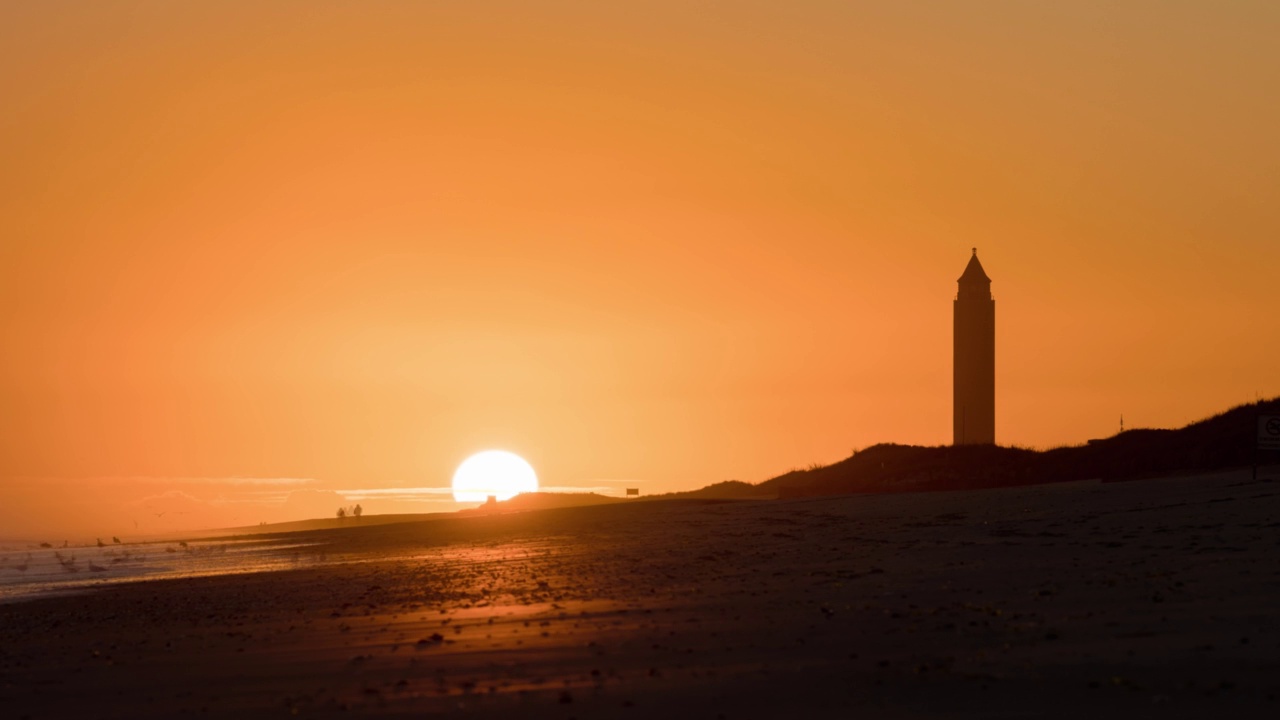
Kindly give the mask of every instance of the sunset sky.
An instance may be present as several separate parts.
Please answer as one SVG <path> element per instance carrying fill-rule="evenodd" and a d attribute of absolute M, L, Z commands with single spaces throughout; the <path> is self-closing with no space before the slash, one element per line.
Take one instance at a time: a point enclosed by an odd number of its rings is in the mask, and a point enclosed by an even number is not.
<path fill-rule="evenodd" d="M 545 486 L 666 492 L 734 478 L 754 482 L 883 441 L 940 445 L 951 441 L 951 306 L 957 279 L 976 245 L 997 297 L 997 441 L 1035 447 L 1078 443 L 1128 427 L 1174 427 L 1280 390 L 1280 42 L 1280 4 L 1272 0 L 1158 1 L 601 1 L 115 2 L 81 1 L 0 4 L 0 537 L 55 532 L 144 531 L 332 514 L 339 501 L 363 502 L 369 511 L 455 509 L 442 490 L 459 462 L 480 449 L 505 448 L 529 460 Z"/>

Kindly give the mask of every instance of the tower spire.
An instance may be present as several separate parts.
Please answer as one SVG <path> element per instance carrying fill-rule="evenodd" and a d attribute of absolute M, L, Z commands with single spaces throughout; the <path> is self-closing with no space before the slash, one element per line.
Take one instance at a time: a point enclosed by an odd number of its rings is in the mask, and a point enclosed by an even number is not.
<path fill-rule="evenodd" d="M 991 280 L 987 275 L 981 263 L 976 254 L 976 248 L 973 248 L 973 253 L 962 275 L 958 281 L 962 286 L 980 284 L 990 284 Z"/>

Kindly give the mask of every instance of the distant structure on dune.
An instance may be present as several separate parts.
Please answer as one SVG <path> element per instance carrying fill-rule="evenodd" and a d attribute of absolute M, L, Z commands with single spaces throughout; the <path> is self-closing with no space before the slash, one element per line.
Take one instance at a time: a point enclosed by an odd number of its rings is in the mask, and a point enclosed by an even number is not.
<path fill-rule="evenodd" d="M 958 281 L 958 290 L 954 305 L 953 328 L 953 436 L 955 445 L 978 444 L 995 444 L 995 303 L 990 290 L 991 280 L 984 271 L 974 248 L 972 257 Z"/>

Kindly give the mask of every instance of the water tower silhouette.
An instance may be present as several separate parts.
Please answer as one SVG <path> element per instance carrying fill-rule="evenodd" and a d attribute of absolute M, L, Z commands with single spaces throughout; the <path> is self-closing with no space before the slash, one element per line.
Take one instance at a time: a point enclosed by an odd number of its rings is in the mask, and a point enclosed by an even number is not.
<path fill-rule="evenodd" d="M 973 255 L 958 282 L 958 290 L 953 309 L 953 441 L 955 445 L 974 444 L 995 444 L 995 303 L 990 291 L 991 280 L 984 271 L 974 248 Z"/>

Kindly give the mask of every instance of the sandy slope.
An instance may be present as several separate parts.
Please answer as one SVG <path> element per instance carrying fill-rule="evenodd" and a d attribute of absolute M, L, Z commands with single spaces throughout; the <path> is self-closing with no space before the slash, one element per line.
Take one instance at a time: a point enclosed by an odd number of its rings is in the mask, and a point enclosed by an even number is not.
<path fill-rule="evenodd" d="M 330 562 L 295 571 L 131 584 L 90 595 L 0 606 L 0 703 L 6 717 L 326 716 L 355 713 L 411 716 L 442 712 L 497 717 L 820 717 L 870 716 L 1101 717 L 1271 717 L 1280 707 L 1280 488 L 1232 475 L 1109 485 L 1080 483 L 1005 490 L 736 503 L 649 502 L 315 532 Z"/>

